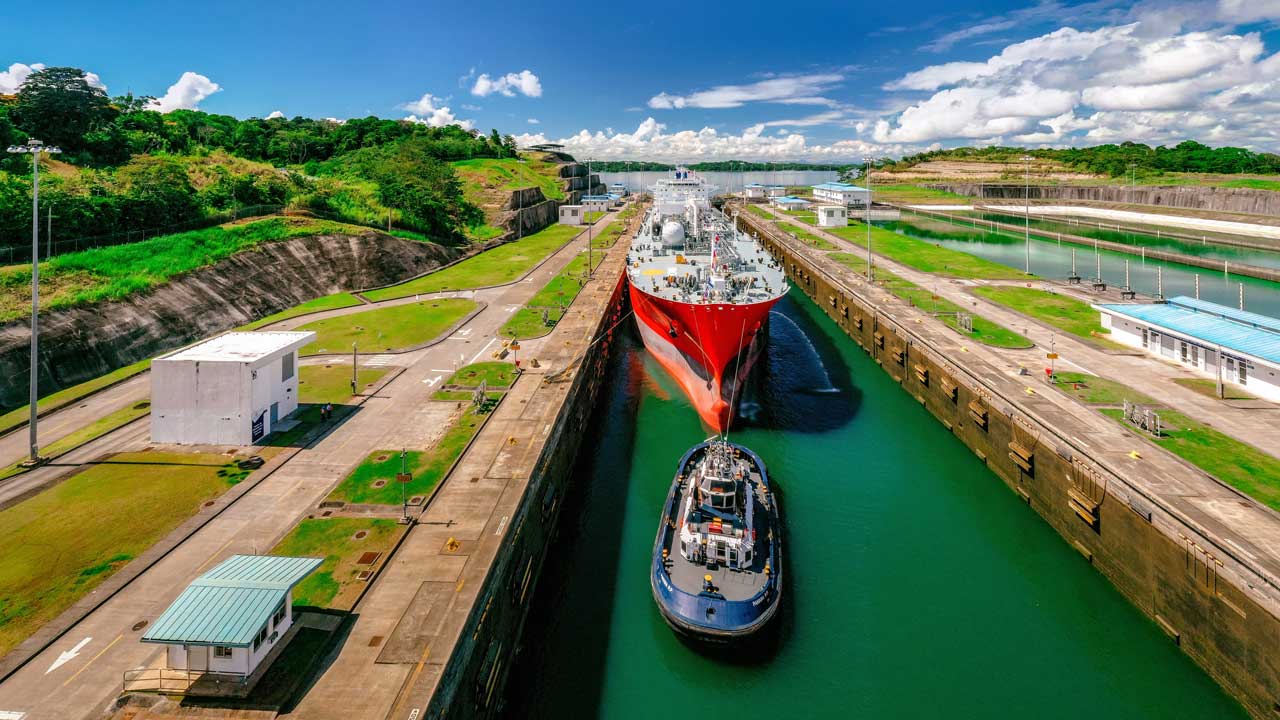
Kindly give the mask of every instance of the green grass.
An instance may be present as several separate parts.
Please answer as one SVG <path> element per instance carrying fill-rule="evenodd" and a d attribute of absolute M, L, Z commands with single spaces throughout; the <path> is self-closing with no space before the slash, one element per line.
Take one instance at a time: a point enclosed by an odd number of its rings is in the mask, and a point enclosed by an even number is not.
<path fill-rule="evenodd" d="M 1265 190 L 1276 191 L 1280 191 L 1280 181 L 1274 180 L 1252 179 L 1240 179 L 1236 180 L 1230 180 L 1218 184 L 1222 187 L 1229 188 L 1241 188 Z"/>
<path fill-rule="evenodd" d="M 947 204 L 967 204 L 973 201 L 970 197 L 949 192 L 910 184 L 895 184 L 887 185 L 873 184 L 872 190 L 874 200 L 878 202 L 892 202 L 912 204 L 916 203 L 925 204 L 931 201 L 938 204 L 945 200 Z"/>
<path fill-rule="evenodd" d="M 315 312 L 352 307 L 362 304 L 360 300 L 350 293 L 342 292 L 317 298 L 263 318 L 236 329 L 240 331 L 251 331 L 278 322 L 295 317 Z"/>
<path fill-rule="evenodd" d="M 509 388 L 514 381 L 515 375 L 515 366 L 511 363 L 495 361 L 488 361 L 475 363 L 465 366 L 457 371 L 446 381 L 445 385 L 465 387 L 476 387 L 483 381 L 490 388 Z"/>
<path fill-rule="evenodd" d="M 6 652 L 96 587 L 127 562 L 154 544 L 198 510 L 203 502 L 216 497 L 245 476 L 225 455 L 142 452 L 119 454 L 102 463 L 88 466 L 68 479 L 0 512 L 0 541 L 6 549 L 0 557 L 0 655 Z"/>
<path fill-rule="evenodd" d="M 624 222 L 615 220 L 604 227 L 597 232 L 593 230 L 591 238 L 591 247 L 598 249 L 606 249 L 612 247 L 625 231 L 626 227 Z"/>
<path fill-rule="evenodd" d="M 299 403 L 320 404 L 326 403 L 343 404 L 352 399 L 350 382 L 352 375 L 350 365 L 301 365 L 299 369 Z M 384 368 L 362 368 L 357 371 L 358 388 L 365 392 L 387 374 L 388 370 Z"/>
<path fill-rule="evenodd" d="M 781 232 L 795 235 L 799 240 L 820 250 L 836 250 L 837 246 L 824 238 L 817 235 L 801 227 L 788 223 L 779 222 L 775 224 Z"/>
<path fill-rule="evenodd" d="M 987 286 L 973 289 L 975 294 L 1081 338 L 1104 346 L 1115 346 L 1114 342 L 1105 339 L 1109 332 L 1100 326 L 1100 314 L 1086 303 L 1064 295 L 1033 288 L 1010 286 Z"/>
<path fill-rule="evenodd" d="M 404 488 L 407 496 L 427 496 L 443 478 L 484 421 L 485 414 L 483 410 L 472 407 L 460 414 L 431 449 L 424 452 L 410 451 L 410 465 L 413 478 Z M 333 490 L 326 499 L 330 501 L 399 505 L 401 501 L 401 489 L 393 476 L 400 468 L 399 451 L 380 451 L 370 456 Z M 383 487 L 375 488 L 372 484 L 375 479 L 389 479 Z M 380 455 L 388 455 L 387 459 L 379 461 Z"/>
<path fill-rule="evenodd" d="M 451 163 L 457 173 L 466 185 L 501 190 L 511 190 L 537 186 L 548 199 L 561 200 L 565 197 L 558 174 L 558 165 L 547 161 L 529 159 L 524 162 L 520 162 L 513 158 L 495 159 L 484 158 L 456 161 Z"/>
<path fill-rule="evenodd" d="M 471 402 L 474 396 L 474 392 L 466 390 L 441 390 L 432 394 L 431 399 L 439 401 L 462 402 Z M 490 402 L 496 401 L 502 398 L 505 393 L 502 391 L 486 392 L 486 399 Z"/>
<path fill-rule="evenodd" d="M 37 403 L 38 412 L 47 412 L 76 403 L 88 395 L 108 386 L 149 370 L 151 360 L 147 359 L 118 369 L 100 377 L 49 394 L 40 398 Z M 26 424 L 29 417 L 29 405 L 24 405 L 0 415 L 0 434 Z"/>
<path fill-rule="evenodd" d="M 1161 438 L 1152 438 L 1144 433 L 1145 437 L 1222 481 L 1273 509 L 1280 510 L 1280 461 L 1248 444 L 1236 440 L 1212 428 L 1175 411 L 1157 407 L 1153 408 L 1160 416 L 1163 432 Z M 1131 428 L 1122 418 L 1123 410 L 1113 408 L 1100 411 Z"/>
<path fill-rule="evenodd" d="M 958 332 L 978 342 L 995 347 L 1010 348 L 1029 348 L 1034 344 L 1025 337 L 985 318 L 971 313 L 973 332 L 961 329 L 954 313 L 966 310 L 930 291 L 880 268 L 875 273 L 875 283 L 895 296 L 936 315 L 937 319 Z M 865 260 L 849 253 L 833 252 L 827 254 L 833 259 L 858 273 L 866 273 Z"/>
<path fill-rule="evenodd" d="M 108 300 L 117 300 L 152 289 L 178 275 L 207 266 L 263 243 L 316 234 L 360 234 L 368 228 L 315 219 L 275 217 L 165 236 L 138 242 L 59 255 L 41 264 L 42 308 L 57 309 Z M 18 265 L 0 268 L 0 322 L 29 316 L 30 307 L 30 267 Z"/>
<path fill-rule="evenodd" d="M 1208 397 L 1218 398 L 1217 385 L 1215 380 L 1203 378 L 1176 378 L 1172 380 L 1179 385 Z M 1234 384 L 1223 382 L 1223 399 L 1230 400 L 1250 400 L 1257 398 Z"/>
<path fill-rule="evenodd" d="M 593 224 L 606 215 L 607 213 L 603 211 L 591 211 L 584 213 L 584 219 L 586 223 Z"/>
<path fill-rule="evenodd" d="M 40 448 L 40 454 L 45 457 L 56 458 L 78 447 L 148 414 L 150 406 L 150 401 L 142 401 L 108 414 Z M 19 462 L 0 470 L 0 480 L 25 472 Z"/>
<path fill-rule="evenodd" d="M 762 218 L 771 220 L 775 219 L 773 215 L 766 210 L 763 206 L 756 204 L 748 204 L 746 207 L 748 212 L 750 212 Z"/>
<path fill-rule="evenodd" d="M 1122 405 L 1125 400 L 1142 404 L 1154 404 L 1153 399 L 1120 383 L 1085 373 L 1064 371 L 1055 373 L 1056 386 L 1059 390 L 1088 404 L 1113 405 Z"/>
<path fill-rule="evenodd" d="M 350 353 L 354 341 L 360 352 L 369 353 L 406 349 L 436 338 L 476 308 L 477 304 L 471 300 L 458 298 L 441 298 L 369 310 L 316 321 L 300 326 L 297 330 L 317 332 L 316 340 L 302 349 L 304 355 L 326 352 L 333 353 Z"/>
<path fill-rule="evenodd" d="M 558 274 L 549 281 L 527 304 L 512 315 L 499 331 L 499 335 L 521 339 L 531 339 L 548 334 L 562 318 L 561 306 L 568 308 L 582 289 L 582 279 L 587 267 L 587 255 L 583 253 L 577 256 Z M 597 267 L 604 258 L 601 254 L 592 258 Z M 542 321 L 545 310 L 546 322 Z"/>
<path fill-rule="evenodd" d="M 1024 279 L 1030 276 L 1018 270 L 963 252 L 939 246 L 917 239 L 908 237 L 873 226 L 872 231 L 873 251 L 915 269 L 948 277 L 992 279 Z M 858 244 L 865 242 L 866 232 L 865 224 L 860 223 L 842 228 L 831 228 L 827 231 L 853 243 Z"/>
<path fill-rule="evenodd" d="M 293 605 L 349 610 L 365 584 L 357 578 L 360 571 L 372 569 L 378 565 L 356 565 L 360 555 L 369 551 L 382 553 L 379 563 L 385 561 L 385 555 L 394 545 L 404 528 L 393 519 L 335 518 L 309 518 L 302 521 L 272 549 L 271 554 L 296 557 L 323 557 L 323 563 L 293 590 Z M 363 530 L 365 537 L 356 540 L 355 535 Z"/>
<path fill-rule="evenodd" d="M 553 225 L 541 231 L 517 241 L 506 243 L 434 273 L 387 288 L 363 293 L 371 302 L 448 290 L 468 289 L 509 283 L 518 278 L 582 231 L 582 227 Z"/>

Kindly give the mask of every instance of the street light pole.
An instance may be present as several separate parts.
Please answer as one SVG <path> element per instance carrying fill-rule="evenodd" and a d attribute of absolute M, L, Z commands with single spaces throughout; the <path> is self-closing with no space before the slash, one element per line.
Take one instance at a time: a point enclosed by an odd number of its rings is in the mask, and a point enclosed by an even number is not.
<path fill-rule="evenodd" d="M 29 407 L 29 442 L 30 462 L 35 463 L 40 460 L 38 442 L 37 414 L 38 388 L 37 374 L 38 364 L 38 319 L 39 297 L 38 289 L 39 279 L 38 256 L 39 208 L 39 156 L 41 152 L 52 154 L 61 153 L 60 149 L 51 146 L 46 148 L 40 140 L 29 139 L 26 145 L 8 147 L 7 152 L 18 154 L 32 154 L 32 190 L 32 304 L 30 350 Z"/>
<path fill-rule="evenodd" d="M 1027 274 L 1031 274 L 1030 263 L 1029 222 L 1029 164 L 1032 157 L 1023 155 L 1024 167 L 1024 192 L 1025 214 L 1024 225 L 1025 223 L 1025 266 L 1024 270 Z"/>
<path fill-rule="evenodd" d="M 864 157 L 866 190 L 867 190 L 865 214 L 867 257 L 867 278 L 868 282 L 873 281 L 873 259 L 872 250 L 871 217 L 872 192 L 871 187 L 871 169 L 874 158 L 869 155 Z"/>

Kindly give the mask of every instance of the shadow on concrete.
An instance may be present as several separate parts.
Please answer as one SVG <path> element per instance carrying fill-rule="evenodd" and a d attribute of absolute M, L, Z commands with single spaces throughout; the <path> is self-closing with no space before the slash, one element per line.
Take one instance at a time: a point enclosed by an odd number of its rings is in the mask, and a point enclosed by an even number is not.
<path fill-rule="evenodd" d="M 616 353 L 611 359 L 602 391 L 570 481 L 558 528 L 521 637 L 521 653 L 512 669 L 506 692 L 505 714 L 509 717 L 557 717 L 570 710 L 574 717 L 596 717 L 599 713 L 616 587 L 623 526 L 617 519 L 624 516 L 631 473 L 637 406 L 645 373 L 642 348 L 631 332 L 621 333 Z"/>

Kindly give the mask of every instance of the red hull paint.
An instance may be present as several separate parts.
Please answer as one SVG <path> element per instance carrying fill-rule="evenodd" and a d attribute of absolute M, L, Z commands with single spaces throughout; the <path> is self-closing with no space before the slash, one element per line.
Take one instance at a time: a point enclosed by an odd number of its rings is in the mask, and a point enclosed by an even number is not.
<path fill-rule="evenodd" d="M 692 304 L 673 301 L 651 295 L 630 284 L 630 300 L 646 347 L 683 388 L 706 424 L 719 434 L 727 429 L 740 394 L 731 390 L 747 376 L 763 344 L 762 332 L 770 310 L 780 298 L 752 304 Z M 740 361 L 736 360 L 742 350 L 753 344 L 752 350 Z"/>

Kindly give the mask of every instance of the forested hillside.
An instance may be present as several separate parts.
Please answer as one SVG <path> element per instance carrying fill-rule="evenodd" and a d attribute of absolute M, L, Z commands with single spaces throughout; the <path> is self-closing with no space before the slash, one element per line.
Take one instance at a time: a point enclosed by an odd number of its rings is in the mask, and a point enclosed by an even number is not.
<path fill-rule="evenodd" d="M 941 160 L 1003 163 L 1018 163 L 1023 156 L 1062 163 L 1076 170 L 1101 175 L 1119 177 L 1132 172 L 1138 175 L 1173 173 L 1254 174 L 1280 174 L 1280 156 L 1273 153 L 1258 153 L 1239 147 L 1210 147 L 1194 141 L 1188 140 L 1171 147 L 1164 146 L 1152 147 L 1138 143 L 1107 144 L 1090 147 L 1055 149 L 1032 149 L 996 146 L 979 148 L 969 147 L 936 150 L 877 163 L 877 167 L 892 170 L 904 170 L 924 162 Z"/>
<path fill-rule="evenodd" d="M 389 213 L 394 226 L 444 240 L 460 238 L 484 216 L 465 199 L 449 161 L 472 158 L 505 158 L 516 156 L 514 139 L 494 131 L 487 135 L 453 125 L 442 127 L 371 117 L 340 122 L 302 118 L 245 119 L 184 109 L 162 114 L 149 108 L 153 98 L 128 96 L 110 98 L 77 68 L 54 67 L 32 73 L 13 96 L 0 96 L 0 148 L 23 143 L 31 136 L 62 149 L 62 154 L 42 162 L 41 211 L 52 209 L 54 240 L 198 225 L 242 208 L 290 206 L 348 222 L 385 225 Z M 4 154 L 0 159 L 0 247 L 21 246 L 30 242 L 31 212 L 30 156 Z"/>

